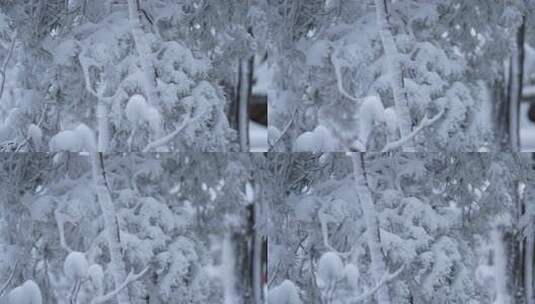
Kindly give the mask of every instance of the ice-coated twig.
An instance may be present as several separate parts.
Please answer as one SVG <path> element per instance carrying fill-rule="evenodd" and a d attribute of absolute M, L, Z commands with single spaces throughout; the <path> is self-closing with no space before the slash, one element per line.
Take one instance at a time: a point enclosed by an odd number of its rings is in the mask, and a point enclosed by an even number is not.
<path fill-rule="evenodd" d="M 130 272 L 125 280 L 121 285 L 117 287 L 112 291 L 103 296 L 99 296 L 95 298 L 91 301 L 91 304 L 96 304 L 103 303 L 115 297 L 120 291 L 126 287 L 131 283 L 139 279 L 140 278 L 148 271 L 149 267 L 147 265 L 147 267 L 137 274 L 136 273 L 135 275 L 133 271 Z"/>
<path fill-rule="evenodd" d="M 394 279 L 399 276 L 399 275 L 403 270 L 405 266 L 406 265 L 402 265 L 399 269 L 392 273 L 388 273 L 384 275 L 382 279 L 371 289 L 365 292 L 357 297 L 350 300 L 350 302 L 360 302 L 365 300 L 374 295 L 379 289 L 381 287 Z"/>
<path fill-rule="evenodd" d="M 411 140 L 419 133 L 425 128 L 431 125 L 441 118 L 445 111 L 446 110 L 442 110 L 432 118 L 424 117 L 418 126 L 409 134 L 407 136 L 393 142 L 388 143 L 383 147 L 382 152 L 386 152 L 402 147 L 406 143 Z"/>
<path fill-rule="evenodd" d="M 18 261 L 16 261 L 12 269 L 8 278 L 2 287 L 1 286 L 0 293 L 0 297 L 1 297 L 11 282 L 13 278 L 16 271 L 17 265 L 18 265 Z"/>

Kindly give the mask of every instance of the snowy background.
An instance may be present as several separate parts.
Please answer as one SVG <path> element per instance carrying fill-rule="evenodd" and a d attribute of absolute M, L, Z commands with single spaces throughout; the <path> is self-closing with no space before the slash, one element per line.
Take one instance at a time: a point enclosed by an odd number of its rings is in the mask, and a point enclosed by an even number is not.
<path fill-rule="evenodd" d="M 174 152 L 178 151 L 241 152 L 267 150 L 267 101 L 263 87 L 269 86 L 270 77 L 263 77 L 264 62 L 255 58 L 266 58 L 266 45 L 261 40 L 266 30 L 256 19 L 262 19 L 263 10 L 244 1 L 166 0 L 53 0 L 31 2 L 8 0 L 0 2 L 0 151 L 12 152 L 59 151 L 115 151 Z M 252 102 L 259 97 L 264 100 L 259 104 Z"/>
<path fill-rule="evenodd" d="M 266 203 L 268 199 L 269 175 L 266 158 L 259 154 L 163 153 L 93 155 L 69 153 L 21 153 L 15 154 L 1 153 L 0 161 L 0 303 L 19 304 L 174 303 L 178 304 L 211 303 L 232 304 L 263 303 L 265 298 L 263 283 L 266 277 L 267 243 L 262 232 L 266 224 Z"/>
<path fill-rule="evenodd" d="M 281 303 L 322 303 L 335 304 L 358 303 L 450 303 L 493 304 L 531 303 L 533 299 L 533 264 L 534 246 L 532 201 L 535 177 L 534 162 L 530 154 L 478 153 L 430 153 L 356 154 L 331 153 L 315 154 L 302 153 L 281 155 L 272 157 L 279 181 L 274 185 L 282 197 L 270 207 L 268 303 L 272 304 Z"/>

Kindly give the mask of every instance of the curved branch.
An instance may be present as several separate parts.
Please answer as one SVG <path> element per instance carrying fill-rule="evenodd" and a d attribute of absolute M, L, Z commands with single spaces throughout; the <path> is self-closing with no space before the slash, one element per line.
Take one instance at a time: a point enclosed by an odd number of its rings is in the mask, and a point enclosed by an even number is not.
<path fill-rule="evenodd" d="M 388 143 L 383 147 L 382 152 L 387 152 L 401 147 L 409 141 L 411 140 L 419 133 L 425 128 L 431 125 L 441 118 L 441 117 L 445 112 L 444 108 L 436 115 L 432 118 L 424 117 L 418 126 L 409 134 L 405 137 L 399 139 L 399 140 L 392 142 Z"/>
<path fill-rule="evenodd" d="M 191 123 L 195 121 L 205 114 L 208 111 L 203 111 L 202 113 L 193 118 L 189 119 L 187 119 L 177 128 L 174 131 L 167 135 L 151 142 L 144 148 L 142 152 L 148 152 L 151 150 L 166 144 L 173 139 Z"/>
<path fill-rule="evenodd" d="M 384 285 L 399 276 L 399 275 L 402 271 L 406 265 L 402 265 L 400 268 L 393 273 L 389 273 L 385 275 L 384 276 L 373 288 L 365 292 L 361 295 L 355 298 L 349 300 L 352 302 L 360 302 L 365 300 L 372 296 Z"/>
<path fill-rule="evenodd" d="M 147 271 L 149 268 L 147 265 L 147 267 L 137 274 L 134 274 L 133 271 L 130 272 L 124 282 L 113 290 L 105 295 L 99 296 L 95 298 L 91 301 L 91 304 L 96 304 L 103 303 L 113 298 L 126 287 L 131 283 L 137 280 L 143 276 Z"/>

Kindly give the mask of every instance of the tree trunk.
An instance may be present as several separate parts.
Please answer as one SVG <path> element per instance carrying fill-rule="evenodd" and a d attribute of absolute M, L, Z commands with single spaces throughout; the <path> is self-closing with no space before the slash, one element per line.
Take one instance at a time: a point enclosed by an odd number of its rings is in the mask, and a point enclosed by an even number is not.
<path fill-rule="evenodd" d="M 252 92 L 253 72 L 254 56 L 250 56 L 250 58 L 240 60 L 239 65 L 238 84 L 237 91 L 238 103 L 237 101 L 238 109 L 238 129 L 240 145 L 240 152 L 249 152 L 249 123 L 248 108 Z"/>
<path fill-rule="evenodd" d="M 508 132 L 509 134 L 509 121 L 510 117 L 506 114 L 509 110 L 509 99 L 507 95 L 506 81 L 505 72 L 505 68 L 499 73 L 504 76 L 498 79 L 493 80 L 491 84 L 492 101 L 493 109 L 492 108 L 495 134 L 497 143 L 496 148 L 499 150 L 508 150 L 510 146 Z"/>
<path fill-rule="evenodd" d="M 381 246 L 380 233 L 378 221 L 372 196 L 368 185 L 365 168 L 364 155 L 363 153 L 353 153 L 352 158 L 356 191 L 366 223 L 366 234 L 368 242 L 368 246 L 370 251 L 372 276 L 377 285 L 386 273 L 386 266 L 383 258 L 383 254 Z M 385 284 L 377 291 L 376 296 L 377 302 L 381 304 L 390 304 L 391 302 L 387 285 Z"/>
<path fill-rule="evenodd" d="M 235 268 L 236 264 L 235 262 L 234 251 L 232 247 L 231 238 L 228 233 L 224 238 L 222 248 L 222 257 L 221 261 L 222 273 L 222 277 L 221 277 L 223 285 L 224 300 L 224 304 L 233 304 L 237 303 L 237 298 L 235 290 L 236 283 Z"/>
<path fill-rule="evenodd" d="M 523 78 L 524 52 L 525 21 L 525 16 L 523 16 L 521 25 L 519 27 L 516 34 L 515 45 L 511 58 L 510 73 L 510 83 L 509 120 L 509 137 L 512 151 L 516 152 L 520 151 L 519 120 L 520 103 L 522 95 Z"/>
<path fill-rule="evenodd" d="M 126 279 L 126 273 L 125 264 L 123 260 L 122 248 L 120 242 L 120 230 L 108 185 L 105 177 L 104 162 L 102 153 L 97 152 L 91 154 L 93 177 L 98 200 L 101 208 L 105 226 L 105 234 L 107 238 L 111 262 L 110 272 L 112 272 L 115 286 L 116 287 L 120 286 Z M 117 294 L 117 302 L 120 304 L 129 304 L 128 287 Z"/>
<path fill-rule="evenodd" d="M 397 115 L 400 132 L 401 137 L 406 137 L 411 133 L 412 127 L 412 122 L 407 98 L 405 93 L 402 69 L 403 69 L 400 59 L 400 55 L 396 46 L 388 19 L 388 14 L 386 2 L 388 0 L 375 0 L 377 24 L 381 40 L 383 45 L 389 76 L 390 84 L 393 94 L 395 109 Z M 414 151 L 414 149 L 411 145 L 412 140 L 401 149 L 404 151 Z"/>
<path fill-rule="evenodd" d="M 507 290 L 507 261 L 502 234 L 496 226 L 491 232 L 491 239 L 493 247 L 494 253 L 495 282 L 496 295 L 495 304 L 508 304 L 510 299 Z"/>

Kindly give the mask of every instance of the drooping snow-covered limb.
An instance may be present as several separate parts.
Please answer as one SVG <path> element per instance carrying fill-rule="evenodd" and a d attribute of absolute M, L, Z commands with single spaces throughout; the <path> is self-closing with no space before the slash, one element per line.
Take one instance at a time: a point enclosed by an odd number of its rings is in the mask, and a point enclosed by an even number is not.
<path fill-rule="evenodd" d="M 172 132 L 167 135 L 164 136 L 149 143 L 143 150 L 143 152 L 148 152 L 166 144 L 170 141 L 172 140 L 183 130 L 191 123 L 195 121 L 201 117 L 207 112 L 205 110 L 198 115 L 196 117 L 187 119 L 178 127 Z"/>
<path fill-rule="evenodd" d="M 399 276 L 399 275 L 402 271 L 403 270 L 405 265 L 403 265 L 397 270 L 393 273 L 391 273 L 385 274 L 383 278 L 371 289 L 367 291 L 355 298 L 349 300 L 351 301 L 348 302 L 360 302 L 366 300 L 371 297 L 384 285 Z"/>
<path fill-rule="evenodd" d="M 146 267 L 146 268 L 137 274 L 136 273 L 135 275 L 133 271 L 130 272 L 126 278 L 123 283 L 118 286 L 112 291 L 108 293 L 105 295 L 99 296 L 95 298 L 91 301 L 91 304 L 96 304 L 103 303 L 112 299 L 116 296 L 125 288 L 131 283 L 137 280 L 143 276 L 147 271 L 150 267 Z"/>
<path fill-rule="evenodd" d="M 402 139 L 403 138 L 408 138 L 412 128 L 408 101 L 405 94 L 404 89 L 402 70 L 402 65 L 400 59 L 400 55 L 397 49 L 390 27 L 388 19 L 386 0 L 375 0 L 377 24 L 381 40 L 383 45 L 389 76 L 390 84 L 393 94 L 395 107 Z M 413 151 L 413 147 L 410 147 L 410 139 L 403 145 L 403 151 Z"/>
<path fill-rule="evenodd" d="M 380 233 L 377 216 L 370 189 L 369 189 L 365 171 L 364 154 L 362 153 L 351 153 L 356 191 L 366 223 L 366 232 L 371 261 L 371 268 L 372 276 L 376 284 L 380 282 L 384 275 L 387 273 L 382 251 Z M 385 304 L 390 304 L 391 301 L 387 286 L 383 284 L 383 286 L 380 286 L 376 293 L 378 303 Z"/>
<path fill-rule="evenodd" d="M 2 98 L 5 86 L 6 74 L 6 72 L 7 66 L 11 57 L 12 56 L 16 40 L 14 35 L 11 42 L 8 52 L 4 60 L 0 74 L 2 78 L 0 85 L 0 99 Z"/>
<path fill-rule="evenodd" d="M 60 239 L 60 243 L 61 247 L 65 249 L 69 253 L 74 251 L 67 244 L 65 239 L 64 230 L 64 225 L 65 221 L 63 213 L 62 215 L 58 210 L 55 210 L 54 213 L 55 218 L 58 228 Z"/>
<path fill-rule="evenodd" d="M 120 286 L 126 280 L 126 271 L 121 250 L 120 237 L 120 230 L 112 200 L 105 176 L 103 157 L 102 153 L 96 152 L 90 152 L 93 177 L 95 189 L 104 219 L 106 234 L 111 261 L 110 271 L 112 272 L 116 288 Z M 116 293 L 118 304 L 130 304 L 128 293 L 121 289 Z"/>
<path fill-rule="evenodd" d="M 412 139 L 425 128 L 431 125 L 441 118 L 446 111 L 442 110 L 432 118 L 424 117 L 420 123 L 412 132 L 396 141 L 388 143 L 383 147 L 382 152 L 387 152 L 401 147 Z"/>
<path fill-rule="evenodd" d="M 129 17 L 132 28 L 132 33 L 134 40 L 137 53 L 143 76 L 143 88 L 147 99 L 150 105 L 157 106 L 158 100 L 158 93 L 156 85 L 155 73 L 155 69 L 151 60 L 151 50 L 149 45 L 144 36 L 145 34 L 140 19 L 140 11 L 137 5 L 137 0 L 128 0 L 128 7 Z M 156 138 L 162 137 L 162 134 L 156 134 Z"/>
<path fill-rule="evenodd" d="M 11 282 L 14 276 L 18 263 L 18 261 L 16 261 L 6 281 L 0 289 L 0 297 L 2 296 L 7 288 Z"/>
<path fill-rule="evenodd" d="M 524 70 L 523 72 L 524 60 L 524 46 L 525 24 L 525 16 L 522 16 L 522 22 L 517 30 L 515 42 L 511 58 L 511 79 L 509 79 L 510 83 L 509 118 L 509 135 L 512 152 L 518 152 L 520 148 L 519 120 L 520 102 L 522 91 L 523 78 Z"/>
<path fill-rule="evenodd" d="M 330 57 L 334 70 L 337 83 L 337 87 L 339 92 L 344 96 L 349 99 L 356 102 L 360 102 L 361 101 L 357 98 L 348 93 L 345 89 L 343 85 L 343 80 L 341 68 L 341 65 L 334 53 L 330 56 Z"/>

